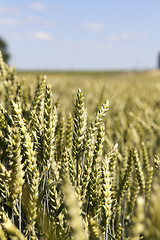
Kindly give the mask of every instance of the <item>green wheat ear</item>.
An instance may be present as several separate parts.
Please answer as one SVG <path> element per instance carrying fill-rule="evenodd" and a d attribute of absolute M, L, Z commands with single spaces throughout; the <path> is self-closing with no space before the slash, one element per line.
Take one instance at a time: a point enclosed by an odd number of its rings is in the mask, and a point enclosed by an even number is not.
<path fill-rule="evenodd" d="M 133 214 L 133 213 L 135 206 L 136 201 L 140 188 L 138 182 L 137 177 L 134 173 L 132 184 L 130 188 L 130 198 L 128 204 L 128 212 L 129 214 Z"/>
<path fill-rule="evenodd" d="M 68 176 L 65 176 L 63 180 L 62 189 L 62 191 L 64 195 L 64 202 L 67 212 L 68 219 L 69 221 L 69 225 L 71 229 L 72 236 L 74 240 L 86 240 L 86 238 L 83 223 L 82 219 L 80 215 L 80 210 L 77 201 L 76 194 L 69 180 Z"/>
<path fill-rule="evenodd" d="M 160 210 L 159 206 L 160 200 L 160 191 L 159 178 L 154 182 L 153 186 L 153 190 L 152 194 L 150 198 L 150 203 L 148 207 L 148 211 L 147 215 L 145 231 L 145 239 L 150 240 L 150 239 L 159 240 L 160 238 Z"/>
<path fill-rule="evenodd" d="M 129 186 L 131 174 L 133 169 L 133 163 L 134 149 L 131 149 L 129 154 L 127 162 L 127 166 L 125 170 L 124 176 L 120 183 L 119 184 L 119 188 L 116 194 L 115 198 L 113 198 L 111 209 L 112 209 L 112 213 L 111 220 L 113 219 L 116 213 L 115 214 L 115 210 L 119 208 L 120 203 L 121 199 L 124 195 Z"/>
<path fill-rule="evenodd" d="M 75 172 L 76 168 L 75 163 L 72 157 L 72 155 L 70 151 L 71 150 L 66 148 L 66 152 L 68 157 L 68 168 L 69 178 L 73 186 L 76 185 L 76 170 Z"/>
<path fill-rule="evenodd" d="M 130 239 L 132 240 L 136 240 L 140 239 L 141 234 L 145 233 L 144 232 L 144 222 L 145 218 L 144 211 L 144 203 L 145 205 L 144 198 L 141 196 L 140 195 L 137 199 L 137 205 L 136 209 L 135 214 L 132 219 L 132 226 L 130 236 L 131 236 Z M 156 240 L 155 237 L 154 240 Z"/>
<path fill-rule="evenodd" d="M 145 198 L 146 208 L 148 208 L 148 206 L 150 198 L 150 194 L 152 186 L 153 180 L 153 167 L 150 167 L 150 169 L 148 169 L 148 177 L 146 183 L 145 194 Z"/>
<path fill-rule="evenodd" d="M 88 239 L 101 240 L 102 239 L 101 234 L 100 228 L 99 228 L 98 224 L 94 218 L 90 218 L 89 221 L 89 232 L 90 238 Z"/>
<path fill-rule="evenodd" d="M 9 186 L 10 195 L 9 198 L 11 200 L 12 208 L 12 220 L 14 224 L 14 212 L 17 212 L 16 208 L 16 204 L 18 205 L 19 213 L 19 230 L 21 230 L 21 202 L 22 192 L 22 188 L 24 184 L 24 178 L 25 172 L 24 174 L 23 168 L 21 152 L 21 145 L 19 132 L 17 127 L 11 128 L 10 127 L 10 132 L 7 151 L 8 152 L 9 164 L 10 175 Z"/>
<path fill-rule="evenodd" d="M 127 163 L 127 166 L 125 172 L 124 177 L 121 183 L 120 184 L 119 192 L 118 195 L 118 199 L 122 196 L 123 196 L 124 193 L 127 189 L 129 185 L 130 178 L 133 166 L 133 159 L 134 153 L 134 149 L 131 149 L 130 152 Z"/>
<path fill-rule="evenodd" d="M 9 185 L 10 177 L 10 173 L 2 163 L 0 163 L 0 196 L 1 200 L 0 198 L 1 202 L 4 198 L 5 201 L 8 197 L 9 195 Z"/>
<path fill-rule="evenodd" d="M 140 187 L 143 194 L 145 191 L 145 181 L 144 176 L 141 165 L 137 150 L 138 149 L 134 149 L 133 156 L 133 163 L 134 161 L 135 170 L 139 184 Z"/>
<path fill-rule="evenodd" d="M 72 124 L 73 126 L 72 120 L 72 116 L 70 113 L 67 118 L 66 133 L 66 147 L 69 149 L 71 149 L 72 145 L 73 133 L 73 128 Z"/>
<path fill-rule="evenodd" d="M 7 126 L 10 125 L 8 126 L 13 126 L 14 124 L 13 120 L 11 116 L 12 115 L 9 115 L 6 109 L 0 104 L 0 115 L 1 127 L 4 132 L 5 132 L 5 129 L 7 132 Z"/>
<path fill-rule="evenodd" d="M 0 212 L 0 223 L 1 229 L 3 229 L 2 235 L 3 233 L 4 232 L 7 236 L 6 240 L 7 239 L 13 239 L 20 240 L 24 240 L 26 239 L 22 233 L 20 233 L 20 232 L 7 216 L 4 212 Z"/>
<path fill-rule="evenodd" d="M 0 239 L 3 240 L 7 240 L 5 233 L 3 230 L 1 224 L 0 227 Z"/>
<path fill-rule="evenodd" d="M 23 180 L 24 174 L 22 161 L 21 150 L 21 146 L 19 133 L 18 128 L 14 127 L 15 128 L 11 128 L 11 133 L 9 137 L 9 144 L 8 148 L 9 158 L 10 176 L 11 177 L 9 182 L 10 192 L 10 196 L 12 200 L 13 201 L 14 201 L 22 196 L 22 189 L 24 182 L 24 178 Z"/>
<path fill-rule="evenodd" d="M 87 129 L 86 128 L 86 132 L 84 142 L 84 154 L 87 155 L 87 152 L 91 150 L 93 146 L 94 139 L 94 135 L 96 131 L 101 124 L 104 117 L 105 117 L 107 110 L 108 112 L 109 106 L 109 102 L 107 99 L 106 103 L 103 104 L 99 109 L 95 117 L 89 125 Z"/>
<path fill-rule="evenodd" d="M 116 143 L 112 148 L 108 154 L 107 155 L 108 160 L 109 164 L 110 179 L 111 185 L 111 193 L 112 191 L 111 197 L 113 201 L 115 199 L 116 191 L 116 187 L 117 183 L 116 178 L 116 166 L 118 154 L 118 143 Z"/>
<path fill-rule="evenodd" d="M 46 77 L 45 75 L 42 79 L 42 81 L 40 83 L 38 82 L 36 90 L 34 95 L 34 99 L 31 106 L 30 111 L 31 112 L 36 110 L 36 108 L 38 108 L 39 103 L 42 101 L 44 88 L 45 87 Z"/>
<path fill-rule="evenodd" d="M 108 157 L 104 157 L 106 158 L 103 161 L 102 159 L 101 174 L 101 182 L 100 180 L 101 188 L 101 194 L 100 198 L 101 200 L 100 205 L 101 203 L 101 209 L 102 227 L 105 232 L 106 230 L 106 235 L 108 231 L 109 222 L 111 215 L 111 200 L 112 202 L 111 195 L 111 184 L 110 177 L 109 166 Z"/>
<path fill-rule="evenodd" d="M 144 142 L 142 142 L 142 148 L 143 162 L 146 173 L 148 173 L 150 167 L 148 155 L 146 146 Z"/>
<path fill-rule="evenodd" d="M 51 160 L 53 156 L 53 139 L 52 122 L 52 101 L 51 86 L 47 84 L 45 93 L 44 110 L 44 122 L 43 139 L 43 167 L 44 169 L 48 167 L 51 163 Z"/>
<path fill-rule="evenodd" d="M 56 160 L 57 162 L 61 162 L 62 156 L 62 152 L 63 154 L 65 143 L 64 145 L 65 135 L 65 120 L 63 112 L 61 115 L 60 113 L 59 119 L 57 124 L 56 133 Z"/>
<path fill-rule="evenodd" d="M 89 207 L 91 215 L 92 216 L 94 217 L 100 209 L 100 203 L 99 205 L 101 192 L 100 183 L 101 179 L 100 178 L 101 168 L 103 152 L 104 133 L 105 129 L 103 123 L 99 128 L 98 130 L 97 139 L 95 144 L 95 148 L 94 153 L 93 160 L 91 168 L 90 179 L 88 184 L 89 200 Z"/>
<path fill-rule="evenodd" d="M 37 167 L 36 159 L 34 150 L 33 149 L 33 143 L 30 136 L 28 132 L 24 121 L 22 117 L 19 109 L 17 104 L 12 101 L 11 104 L 12 111 L 13 117 L 14 120 L 19 129 L 22 143 L 22 149 L 24 165 L 25 173 L 25 179 L 27 184 L 28 192 L 28 211 L 26 212 L 28 224 L 27 227 L 26 234 L 28 233 L 29 236 L 35 238 L 36 236 L 35 230 L 35 226 L 37 215 L 37 203 L 39 192 L 38 194 L 39 178 L 39 173 Z"/>
<path fill-rule="evenodd" d="M 73 151 L 73 155 L 75 159 L 76 163 L 76 171 L 77 185 L 79 184 L 80 166 L 80 158 L 82 154 L 83 145 L 83 141 L 86 127 L 86 119 L 84 103 L 84 96 L 81 90 L 82 89 L 79 89 L 77 95 L 75 106 L 74 115 L 74 123 L 73 140 L 73 148 L 72 146 Z"/>

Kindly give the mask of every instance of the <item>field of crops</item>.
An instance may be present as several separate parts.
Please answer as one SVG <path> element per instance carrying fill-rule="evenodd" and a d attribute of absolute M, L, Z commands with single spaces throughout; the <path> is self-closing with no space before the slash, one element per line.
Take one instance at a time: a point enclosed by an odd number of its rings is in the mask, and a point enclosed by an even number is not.
<path fill-rule="evenodd" d="M 12 68 L 7 66 L 0 56 L 0 177 L 0 240 L 8 239 L 47 240 L 108 240 L 112 239 L 121 240 L 160 240 L 160 175 L 159 171 L 160 163 L 159 159 L 160 147 L 160 71 L 132 72 L 70 72 L 66 73 L 46 72 L 17 72 Z"/>

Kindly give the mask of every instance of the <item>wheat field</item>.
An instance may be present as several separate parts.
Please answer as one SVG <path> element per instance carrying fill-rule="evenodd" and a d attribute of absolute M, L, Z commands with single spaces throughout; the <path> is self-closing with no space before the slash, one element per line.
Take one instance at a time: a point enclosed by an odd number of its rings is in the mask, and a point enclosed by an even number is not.
<path fill-rule="evenodd" d="M 159 207 L 160 193 L 159 153 L 160 149 L 160 75 L 160 71 L 140 72 L 97 72 L 93 73 L 85 72 L 60 73 L 44 72 L 17 72 L 15 68 L 6 65 L 0 55 L 0 190 L 0 240 L 8 239 L 49 240 L 67 239 L 80 240 L 108 240 L 112 239 L 121 240 L 136 240 L 140 239 L 153 240 L 160 240 L 160 211 Z"/>

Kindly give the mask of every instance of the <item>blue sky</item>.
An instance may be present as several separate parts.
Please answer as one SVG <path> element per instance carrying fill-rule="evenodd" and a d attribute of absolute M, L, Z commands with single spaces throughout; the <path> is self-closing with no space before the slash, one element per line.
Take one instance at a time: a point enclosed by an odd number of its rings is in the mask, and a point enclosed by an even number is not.
<path fill-rule="evenodd" d="M 0 0 L 0 36 L 7 41 L 11 55 L 10 65 L 15 65 L 19 69 L 78 70 L 95 70 L 128 69 L 137 69 L 156 68 L 157 64 L 157 55 L 160 50 L 160 0 L 136 0 L 132 1 L 124 0 L 60 0 L 55 1 L 47 0 L 44 1 Z"/>

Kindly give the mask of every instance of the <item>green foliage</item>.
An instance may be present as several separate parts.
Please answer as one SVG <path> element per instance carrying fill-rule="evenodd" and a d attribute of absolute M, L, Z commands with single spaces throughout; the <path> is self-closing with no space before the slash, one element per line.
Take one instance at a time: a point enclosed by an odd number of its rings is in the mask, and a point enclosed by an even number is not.
<path fill-rule="evenodd" d="M 10 55 L 7 48 L 8 48 L 7 44 L 4 39 L 0 38 L 0 50 L 2 53 L 3 58 L 5 62 L 8 62 L 10 58 Z"/>

